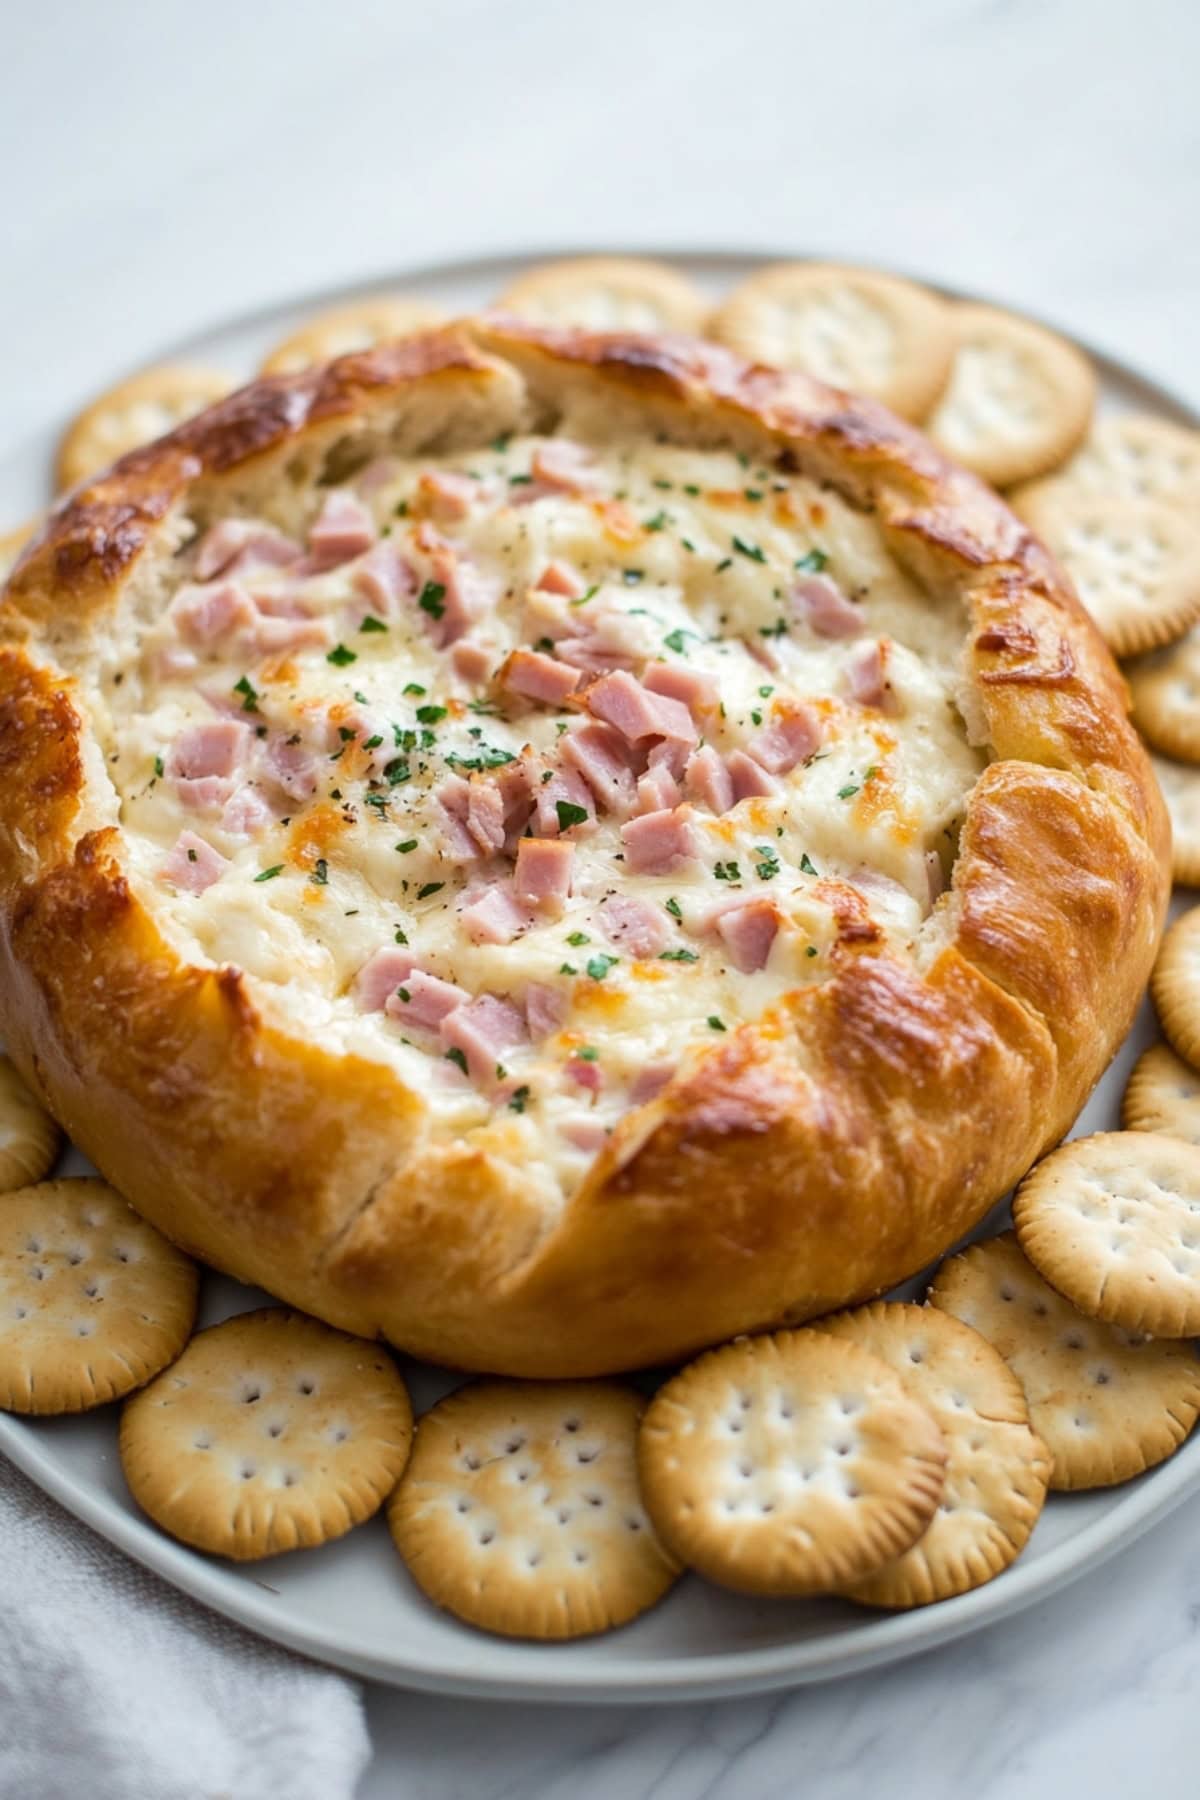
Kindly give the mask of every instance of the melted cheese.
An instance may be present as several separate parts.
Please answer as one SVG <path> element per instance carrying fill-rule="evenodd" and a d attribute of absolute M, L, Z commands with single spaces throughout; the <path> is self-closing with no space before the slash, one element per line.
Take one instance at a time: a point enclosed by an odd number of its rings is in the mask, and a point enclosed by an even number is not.
<path fill-rule="evenodd" d="M 428 1101 L 431 1132 L 478 1142 L 536 1165 L 551 1184 L 569 1187 L 589 1161 L 569 1134 L 584 1112 L 611 1128 L 641 1071 L 694 1056 L 801 984 L 824 978 L 847 883 L 890 939 L 908 944 L 929 911 L 929 853 L 949 867 L 957 823 L 981 763 L 953 703 L 962 649 L 962 619 L 921 592 L 886 553 L 874 523 L 814 484 L 720 454 L 647 444 L 596 452 L 592 495 L 544 494 L 521 505 L 538 440 L 517 440 L 437 464 L 479 482 L 467 516 L 436 528 L 498 597 L 473 630 L 497 668 L 512 649 L 538 642 L 538 609 L 551 605 L 535 586 L 550 561 L 572 565 L 587 585 L 578 618 L 607 617 L 638 672 L 657 659 L 711 675 L 723 703 L 705 736 L 722 755 L 746 744 L 783 703 L 802 701 L 822 718 L 820 751 L 782 778 L 778 795 L 744 801 L 720 818 L 698 807 L 696 860 L 663 876 L 629 874 L 616 821 L 606 815 L 576 843 L 572 892 L 561 918 L 539 920 L 509 945 L 472 942 L 458 918 L 464 887 L 478 877 L 447 858 L 435 792 L 453 771 L 503 766 L 528 744 L 550 761 L 578 707 L 512 705 L 494 689 L 464 681 L 431 636 L 431 614 L 411 599 L 380 628 L 365 628 L 353 560 L 304 580 L 305 612 L 329 621 L 334 645 L 256 657 L 234 633 L 203 646 L 197 670 L 165 673 L 180 642 L 172 614 L 141 624 L 91 696 L 135 876 L 173 940 L 188 958 L 239 965 L 293 1028 L 388 1063 Z M 432 1038 L 407 1033 L 389 1014 L 359 1010 L 353 979 L 378 949 L 405 941 L 422 968 L 467 990 L 522 1001 L 531 982 L 561 990 L 568 1008 L 561 1032 L 504 1053 L 511 1080 L 499 1099 L 478 1090 Z M 316 760 L 320 791 L 303 804 L 274 797 L 269 821 L 247 834 L 185 804 L 165 768 L 179 733 L 226 712 L 254 727 L 258 745 L 285 742 Z M 359 490 L 380 534 L 420 568 L 421 477 L 433 464 L 417 461 L 375 469 Z M 770 895 L 783 920 L 764 968 L 741 975 L 706 919 L 719 900 Z M 666 955 L 638 961 L 613 949 L 598 914 L 611 893 L 633 894 L 659 908 L 671 934 Z M 862 610 L 862 637 L 821 637 L 791 603 L 798 570 L 821 567 Z M 162 868 L 181 831 L 197 831 L 230 865 L 202 894 L 176 890 Z M 884 642 L 893 703 L 887 714 L 852 699 L 847 665 L 871 638 Z M 263 568 L 246 583 L 268 605 L 296 591 L 296 570 Z M 565 1067 L 581 1050 L 602 1076 L 600 1093 L 582 1092 Z M 179 584 L 189 579 L 194 545 L 177 556 Z"/>

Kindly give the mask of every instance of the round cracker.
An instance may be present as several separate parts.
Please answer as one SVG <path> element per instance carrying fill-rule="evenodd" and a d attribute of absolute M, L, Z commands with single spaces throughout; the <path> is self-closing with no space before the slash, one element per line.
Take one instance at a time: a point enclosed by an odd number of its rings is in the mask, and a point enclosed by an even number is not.
<path fill-rule="evenodd" d="M 250 1561 L 336 1539 L 375 1514 L 405 1467 L 412 1439 L 412 1412 L 404 1382 L 386 1349 L 287 1309 L 265 1308 L 232 1318 L 197 1334 L 174 1366 L 125 1404 L 120 1423 L 120 1453 L 126 1480 L 136 1502 L 165 1532 L 197 1549 Z"/>
<path fill-rule="evenodd" d="M 59 446 L 56 465 L 57 487 L 70 489 L 102 472 L 122 456 L 158 438 L 224 397 L 235 386 L 231 378 L 219 371 L 192 365 L 165 365 L 145 370 L 100 395 L 69 426 Z"/>
<path fill-rule="evenodd" d="M 1151 977 L 1151 991 L 1165 1034 L 1173 1047 L 1193 1068 L 1200 1069 L 1200 907 L 1194 907 L 1178 917 L 1165 933 Z"/>
<path fill-rule="evenodd" d="M 909 1393 L 933 1415 L 942 1430 L 948 1454 L 943 1495 L 927 1531 L 912 1547 L 866 1580 L 842 1590 L 848 1599 L 877 1607 L 902 1608 L 944 1600 L 987 1583 L 1013 1562 L 1025 1544 L 1042 1510 L 1051 1470 L 1050 1453 L 1032 1428 L 1022 1387 L 997 1351 L 978 1333 L 937 1309 L 899 1303 L 878 1302 L 822 1321 L 819 1330 L 860 1345 L 895 1369 Z"/>
<path fill-rule="evenodd" d="M 1180 638 L 1200 613 L 1200 528 L 1169 506 L 1147 499 L 1118 499 L 1066 489 L 1056 494 L 1049 491 L 1023 506 L 1022 516 L 1065 568 L 1106 642 L 1118 657 L 1137 655 Z"/>
<path fill-rule="evenodd" d="M 48 1173 L 58 1155 L 62 1137 L 58 1125 L 31 1092 L 8 1057 L 0 1054 L 0 1193 L 38 1183 Z"/>
<path fill-rule="evenodd" d="M 639 258 L 599 257 L 566 260 L 532 267 L 510 284 L 494 303 L 496 307 L 542 325 L 580 327 L 591 331 L 701 332 L 709 304 L 690 281 L 666 264 Z"/>
<path fill-rule="evenodd" d="M 1184 885 L 1200 885 L 1200 769 L 1152 754 L 1149 759 L 1162 792 L 1172 826 L 1172 870 L 1174 881 Z"/>
<path fill-rule="evenodd" d="M 445 312 L 428 301 L 408 296 L 378 296 L 321 313 L 310 319 L 269 351 L 260 366 L 263 375 L 293 374 L 348 354 L 369 350 L 381 343 L 413 335 L 444 323 Z"/>
<path fill-rule="evenodd" d="M 858 1346 L 802 1329 L 728 1343 L 695 1361 L 666 1383 L 647 1410 L 639 1442 L 639 1467 L 645 1503 L 659 1535 L 681 1561 L 723 1586 L 750 1593 L 797 1596 L 830 1592 L 868 1576 L 914 1543 L 927 1527 L 942 1493 L 947 1453 L 938 1425 L 887 1365 Z"/>
<path fill-rule="evenodd" d="M 1176 642 L 1140 658 L 1125 669 L 1131 693 L 1133 718 L 1147 742 L 1165 754 L 1185 762 L 1200 763 L 1200 626 L 1194 626 Z"/>
<path fill-rule="evenodd" d="M 1042 488 L 1065 486 L 1114 498 L 1148 498 L 1193 515 L 1200 507 L 1200 432 L 1151 415 L 1112 414 L 1097 421 L 1085 442 L 1062 468 L 1046 482 L 1022 490 L 1013 500 L 1017 506 Z"/>
<path fill-rule="evenodd" d="M 919 421 L 929 413 L 949 379 L 957 341 L 947 304 L 932 292 L 904 279 L 870 270 L 815 263 L 788 263 L 764 268 L 737 287 L 709 321 L 708 334 L 756 362 L 802 371 L 835 387 L 874 397 L 904 417 Z"/>
<path fill-rule="evenodd" d="M 82 1411 L 117 1399 L 151 1379 L 175 1359 L 188 1339 L 195 1317 L 198 1277 L 195 1264 L 134 1212 L 117 1192 L 98 1178 L 50 1181 L 5 1195 L 0 1204 L 0 1408 L 26 1414 L 53 1414 Z"/>
<path fill-rule="evenodd" d="M 925 428 L 947 455 L 1000 488 L 1048 472 L 1063 461 L 1087 433 L 1095 403 L 1096 377 L 1089 360 L 1070 343 L 1031 321 L 981 304 L 961 303 L 950 309 L 958 345 L 948 385 Z"/>
<path fill-rule="evenodd" d="M 1043 1279 L 1023 1254 L 1012 1232 L 971 1246 L 942 1264 L 930 1289 L 929 1302 L 981 1333 L 998 1351 L 1020 1381 L 1029 1404 L 1031 1424 L 1054 1458 L 1050 1489 L 1064 1491 L 1110 1486 L 1130 1479 L 1168 1458 L 1189 1433 L 1200 1410 L 1200 1363 L 1192 1346 L 1135 1336 L 1083 1315 Z"/>
<path fill-rule="evenodd" d="M 1063 1144 L 1026 1175 L 1013 1200 L 1013 1224 L 1022 1250 L 1047 1281 L 1085 1314 L 1132 1332 L 1172 1339 L 1200 1334 L 1200 1147 L 1160 1133 L 1128 1131 L 1100 1133 Z"/>
<path fill-rule="evenodd" d="M 645 1402 L 635 1391 L 614 1383 L 479 1381 L 455 1391 L 420 1419 L 410 1465 L 389 1503 L 388 1518 L 394 1541 L 412 1576 L 431 1601 L 474 1626 L 504 1635 L 542 1639 L 574 1638 L 626 1623 L 657 1602 L 678 1577 L 679 1568 L 656 1536 L 638 1493 L 635 1438 Z"/>
<path fill-rule="evenodd" d="M 1158 1131 L 1200 1146 L 1200 1074 L 1164 1043 L 1152 1046 L 1140 1057 L 1132 1072 L 1123 1097 L 1121 1115 L 1122 1127 L 1128 1130 Z"/>

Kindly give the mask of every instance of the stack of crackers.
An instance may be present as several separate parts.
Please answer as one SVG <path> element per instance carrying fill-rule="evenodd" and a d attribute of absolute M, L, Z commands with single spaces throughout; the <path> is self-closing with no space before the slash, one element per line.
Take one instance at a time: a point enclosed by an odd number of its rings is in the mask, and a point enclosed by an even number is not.
<path fill-rule="evenodd" d="M 132 1497 L 165 1532 L 208 1553 L 248 1560 L 328 1542 L 385 1509 L 393 1541 L 416 1583 L 433 1602 L 483 1630 L 557 1640 L 625 1624 L 658 1601 L 687 1568 L 722 1586 L 762 1596 L 839 1595 L 866 1607 L 900 1608 L 946 1599 L 993 1579 L 1022 1552 L 1048 1492 L 1122 1483 L 1159 1463 L 1183 1442 L 1200 1411 L 1200 1369 L 1191 1340 L 1200 1330 L 1200 907 L 1168 932 L 1152 984 L 1167 1039 L 1140 1058 L 1125 1094 L 1122 1130 L 1062 1144 L 1024 1179 L 1013 1202 L 1013 1229 L 946 1259 L 921 1305 L 878 1302 L 796 1329 L 735 1340 L 668 1377 L 650 1400 L 626 1382 L 470 1381 L 414 1423 L 405 1384 L 389 1352 L 283 1308 L 256 1310 L 194 1334 L 200 1272 L 100 1180 L 45 1180 L 61 1147 L 58 1129 L 0 1058 L 0 1408 L 49 1415 L 121 1402 L 120 1455 Z M 543 322 L 607 329 L 702 332 L 744 354 L 877 397 L 1009 497 L 1072 575 L 1109 645 L 1127 664 L 1137 721 L 1151 745 L 1176 826 L 1176 877 L 1200 882 L 1200 434 L 1162 420 L 1124 415 L 1094 421 L 1096 375 L 1080 351 L 1034 323 L 867 270 L 792 263 L 759 270 L 715 309 L 674 269 L 639 259 L 593 258 L 530 269 L 495 302 Z M 63 438 L 57 476 L 66 488 L 225 393 L 233 381 L 213 370 L 177 366 L 147 371 L 92 403 Z M 377 298 L 308 320 L 265 358 L 264 373 L 284 373 L 438 323 L 438 309 L 419 298 Z M 0 575 L 25 534 L 0 539 Z"/>

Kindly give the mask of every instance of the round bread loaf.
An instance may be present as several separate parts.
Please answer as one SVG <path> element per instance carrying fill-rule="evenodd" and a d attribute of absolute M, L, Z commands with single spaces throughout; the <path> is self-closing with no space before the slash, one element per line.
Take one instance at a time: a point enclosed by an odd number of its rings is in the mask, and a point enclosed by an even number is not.
<path fill-rule="evenodd" d="M 82 1148 L 143 1214 L 192 1253 L 338 1326 L 456 1366 L 540 1377 L 590 1375 L 678 1358 L 742 1330 L 811 1318 L 888 1289 L 949 1247 L 1063 1133 L 1129 1026 L 1160 935 L 1169 882 L 1169 827 L 1114 664 L 1053 561 L 996 497 L 882 409 L 696 341 L 541 329 L 495 315 L 247 387 L 82 488 L 47 524 L 8 580 L 0 623 L 0 1025 L 14 1061 Z"/>

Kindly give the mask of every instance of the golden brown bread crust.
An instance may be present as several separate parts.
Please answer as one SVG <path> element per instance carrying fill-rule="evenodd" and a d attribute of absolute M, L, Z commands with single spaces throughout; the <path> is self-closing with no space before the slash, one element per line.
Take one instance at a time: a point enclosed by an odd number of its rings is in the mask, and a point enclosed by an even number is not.
<path fill-rule="evenodd" d="M 96 1164 L 158 1227 L 207 1260 L 331 1321 L 452 1365 L 537 1377 L 596 1374 L 675 1358 L 742 1329 L 813 1316 L 884 1291 L 950 1246 L 1069 1124 L 1128 1027 L 1154 957 L 1169 889 L 1169 826 L 1115 667 L 1061 572 L 1001 501 L 881 409 L 696 342 L 538 330 L 493 317 L 250 386 L 82 490 L 53 517 L 12 575 L 0 620 L 0 1020 L 16 1063 Z M 994 758 L 971 795 L 950 891 L 908 961 L 847 918 L 830 977 L 735 1034 L 623 1124 L 549 1229 L 513 1170 L 477 1152 L 413 1143 L 413 1100 L 387 1068 L 289 1036 L 240 971 L 184 965 L 122 872 L 122 839 L 69 671 L 90 624 L 109 615 L 184 502 L 195 519 L 246 493 L 266 507 L 275 481 L 386 442 L 413 453 L 509 428 L 550 428 L 568 412 L 577 436 L 624 424 L 777 456 L 876 513 L 892 551 L 931 592 L 960 596 L 968 622 L 963 708 Z"/>

